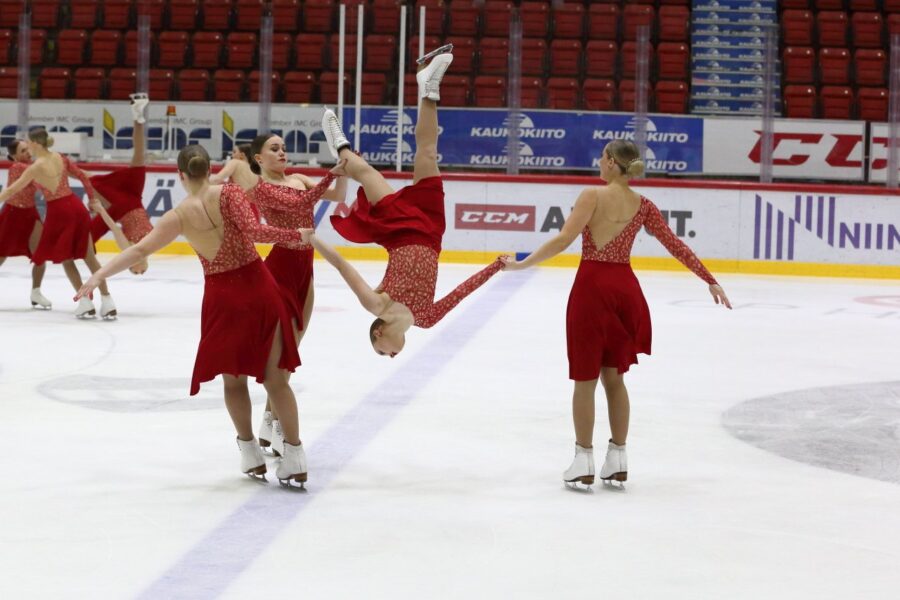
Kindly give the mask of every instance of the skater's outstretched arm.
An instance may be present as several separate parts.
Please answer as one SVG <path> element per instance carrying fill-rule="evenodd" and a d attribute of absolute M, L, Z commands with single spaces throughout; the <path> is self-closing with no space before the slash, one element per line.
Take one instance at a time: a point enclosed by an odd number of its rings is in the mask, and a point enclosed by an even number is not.
<path fill-rule="evenodd" d="M 377 293 L 369 286 L 352 265 L 337 253 L 336 250 L 316 236 L 313 229 L 302 229 L 303 241 L 312 245 L 331 265 L 335 267 L 355 294 L 363 307 L 375 316 L 381 315 L 386 307 L 385 297 Z"/>
<path fill-rule="evenodd" d="M 229 217 L 248 238 L 255 242 L 268 243 L 295 243 L 301 241 L 301 235 L 298 231 L 279 228 L 260 223 L 252 210 L 250 202 L 238 186 L 232 185 L 227 185 L 222 188 L 220 199 L 220 209 L 223 215 Z"/>
<path fill-rule="evenodd" d="M 520 261 L 505 259 L 504 270 L 519 270 L 534 266 L 560 253 L 570 246 L 588 223 L 596 205 L 596 196 L 592 190 L 586 189 L 581 193 L 576 202 L 572 212 L 567 219 L 560 233 L 546 242 L 524 260 Z"/>
<path fill-rule="evenodd" d="M 247 166 L 247 171 L 252 175 L 246 161 L 238 159 L 229 159 L 221 170 L 216 173 L 209 176 L 209 181 L 211 185 L 220 185 L 226 182 L 232 177 L 239 167 L 240 163 Z M 235 183 L 239 183 L 236 180 Z M 255 180 L 253 184 L 255 186 Z"/>
<path fill-rule="evenodd" d="M 14 162 L 10 167 L 8 173 L 8 179 L 7 184 L 11 186 L 21 177 L 24 172 L 28 169 L 29 165 L 21 162 Z M 37 190 L 32 179 L 31 183 L 26 184 L 24 188 L 17 194 L 13 194 L 6 200 L 12 200 L 18 195 L 25 196 L 29 196 L 33 197 Z"/>
<path fill-rule="evenodd" d="M 330 183 L 335 180 L 336 176 L 332 173 L 328 173 L 318 184 L 314 184 L 311 188 L 302 190 L 286 186 L 281 186 L 280 193 L 274 194 L 266 194 L 264 198 L 258 196 L 257 201 L 259 205 L 264 205 L 268 207 L 280 210 L 289 211 L 297 210 L 303 207 L 313 205 L 328 191 Z"/>
<path fill-rule="evenodd" d="M 336 167 L 324 178 L 317 183 L 310 178 L 302 174 L 295 174 L 294 176 L 302 180 L 307 188 L 307 191 L 311 192 L 320 186 L 327 178 L 330 183 L 324 187 L 326 188 L 320 195 L 320 199 L 336 202 L 341 202 L 345 200 L 347 187 L 347 178 L 344 176 L 334 178 L 335 171 Z M 329 186 L 333 180 L 335 183 L 334 188 Z"/>
<path fill-rule="evenodd" d="M 501 257 L 474 275 L 469 278 L 440 300 L 436 302 L 417 320 L 416 324 L 422 328 L 430 328 L 438 322 L 464 299 L 480 287 L 494 275 L 504 268 L 504 257 Z"/>
<path fill-rule="evenodd" d="M 63 159 L 63 162 L 66 173 L 80 180 L 90 200 L 93 200 L 95 195 L 95 191 L 89 177 L 74 163 L 64 155 L 61 155 Z"/>
<path fill-rule="evenodd" d="M 97 197 L 90 204 L 90 209 L 95 213 L 99 215 L 108 228 L 112 233 L 119 248 L 123 251 L 132 246 L 131 242 L 126 238 L 119 225 L 111 217 Z"/>
<path fill-rule="evenodd" d="M 9 176 L 10 180 L 8 185 L 0 194 L 0 203 L 7 201 L 26 189 L 33 182 L 42 164 L 41 159 L 38 159 L 19 174 L 13 182 L 13 170 L 11 167 Z M 13 167 L 17 166 L 14 163 Z"/>
<path fill-rule="evenodd" d="M 174 211 L 170 210 L 159 220 L 153 230 L 138 243 L 131 246 L 114 258 L 93 274 L 90 279 L 81 286 L 74 299 L 76 301 L 85 296 L 91 296 L 93 290 L 108 278 L 147 258 L 153 253 L 161 249 L 176 239 L 181 232 L 181 222 L 178 216 Z"/>

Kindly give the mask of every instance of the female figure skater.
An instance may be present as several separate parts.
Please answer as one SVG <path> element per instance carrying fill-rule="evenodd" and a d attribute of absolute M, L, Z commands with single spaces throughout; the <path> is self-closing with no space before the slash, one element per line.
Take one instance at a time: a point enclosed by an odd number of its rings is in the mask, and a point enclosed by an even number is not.
<path fill-rule="evenodd" d="M 26 256 L 31 258 L 36 248 L 42 232 L 42 223 L 34 201 L 34 196 L 37 190 L 32 181 L 25 189 L 9 199 L 0 210 L 0 266 L 4 263 L 7 257 L 16 256 Z M 28 145 L 24 140 L 16 139 L 7 146 L 9 158 L 13 163 L 9 169 L 7 185 L 11 185 L 24 173 L 31 161 Z M 52 303 L 42 295 L 40 288 L 46 269 L 46 264 L 42 262 L 33 264 L 32 271 L 32 288 L 30 300 L 33 308 L 52 309 Z"/>
<path fill-rule="evenodd" d="M 206 276 L 201 317 L 201 335 L 191 385 L 191 395 L 198 393 L 200 384 L 223 374 L 226 406 L 236 429 L 243 473 L 262 478 L 266 470 L 265 460 L 252 432 L 252 411 L 246 377 L 251 376 L 264 385 L 281 419 L 285 440 L 284 453 L 275 475 L 283 485 L 303 484 L 307 478 L 306 457 L 300 440 L 297 405 L 287 377 L 300 363 L 292 332 L 291 320 L 278 286 L 260 259 L 253 242 L 299 243 L 302 234 L 260 224 L 243 191 L 237 185 L 211 186 L 208 181 L 209 157 L 203 146 L 191 145 L 181 150 L 178 157 L 179 174 L 188 196 L 175 208 L 164 215 L 150 234 L 114 258 L 79 290 L 77 297 L 85 297 L 106 278 L 140 261 L 172 241 L 180 234 L 184 235 L 197 253 Z"/>
<path fill-rule="evenodd" d="M 144 238 L 153 228 L 143 203 L 142 196 L 146 176 L 145 159 L 145 109 L 150 101 L 146 94 L 131 94 L 133 121 L 133 155 L 130 167 L 90 178 L 95 191 L 95 200 L 91 207 L 96 214 L 91 223 L 91 235 L 95 242 L 111 230 L 118 245 L 122 251 Z M 144 261 L 130 267 L 131 272 L 138 275 L 145 273 L 149 264 Z"/>
<path fill-rule="evenodd" d="M 244 143 L 236 145 L 232 152 L 231 158 L 223 167 L 220 171 L 210 176 L 209 180 L 212 185 L 219 185 L 225 183 L 232 175 L 239 161 L 249 165 L 250 155 L 250 144 Z"/>
<path fill-rule="evenodd" d="M 42 233 L 31 260 L 36 264 L 47 261 L 62 263 L 74 288 L 81 281 L 73 259 L 83 259 L 93 274 L 102 267 L 95 255 L 90 232 L 90 216 L 82 201 L 73 194 L 68 184 L 68 175 L 74 176 L 82 182 L 90 199 L 94 198 L 93 188 L 88 177 L 66 157 L 49 149 L 52 145 L 52 139 L 43 128 L 29 132 L 29 150 L 35 160 L 12 185 L 0 193 L 0 202 L 17 195 L 33 182 L 44 195 L 47 202 L 47 212 Z M 117 314 L 116 307 L 104 281 L 101 285 L 101 317 L 105 319 L 115 318 Z M 78 318 L 92 318 L 97 314 L 91 299 L 83 298 L 78 303 L 75 313 Z"/>
<path fill-rule="evenodd" d="M 627 480 L 627 459 L 625 447 L 631 407 L 622 375 L 637 361 L 637 353 L 651 354 L 651 324 L 649 310 L 639 284 L 630 266 L 630 253 L 636 235 L 643 226 L 661 242 L 670 253 L 706 282 L 715 302 L 732 308 L 723 289 L 695 255 L 670 229 L 654 204 L 631 189 L 628 180 L 643 175 L 644 166 L 637 147 L 632 142 L 617 140 L 606 145 L 600 163 L 601 177 L 608 185 L 585 189 L 580 195 L 561 232 L 521 262 L 504 258 L 506 270 L 521 270 L 538 264 L 565 250 L 580 232 L 582 236 L 582 259 L 569 297 L 566 326 L 570 377 L 574 381 L 573 414 L 576 438 L 576 454 L 573 462 L 563 475 L 568 485 L 593 485 L 595 472 L 592 441 L 594 424 L 594 395 L 599 376 L 606 394 L 612 436 L 599 477 L 606 482 Z"/>
<path fill-rule="evenodd" d="M 346 194 L 346 178 L 340 178 L 332 189 L 330 186 L 337 176 L 330 172 L 317 184 L 303 174 L 286 175 L 287 155 L 284 140 L 278 135 L 265 133 L 256 137 L 249 146 L 247 160 L 237 159 L 230 160 L 219 174 L 225 174 L 249 194 L 267 224 L 285 229 L 313 228 L 315 223 L 314 211 L 316 203 L 321 199 L 337 202 L 343 201 Z M 311 245 L 276 243 L 265 260 L 265 264 L 283 290 L 293 322 L 298 346 L 305 334 L 313 311 L 314 289 L 312 285 L 314 252 Z M 277 416 L 277 411 L 273 412 L 271 402 L 267 402 L 259 432 L 260 445 L 265 449 L 270 447 L 273 455 L 280 455 L 283 446 L 281 429 Z"/>
<path fill-rule="evenodd" d="M 450 53 L 437 54 L 427 67 L 417 74 L 421 100 L 415 132 L 416 144 L 413 184 L 395 192 L 380 173 L 352 151 L 335 114 L 326 109 L 322 126 L 333 155 L 345 161 L 341 170 L 361 184 L 353 210 L 345 217 L 331 216 L 332 225 L 344 238 L 357 243 L 378 243 L 388 251 L 388 266 L 382 283 L 373 291 L 352 266 L 310 230 L 304 230 L 304 236 L 341 274 L 364 308 L 377 317 L 370 327 L 370 342 L 378 355 L 395 357 L 405 346 L 405 332 L 414 325 L 423 328 L 432 327 L 463 299 L 503 268 L 499 259 L 470 278 L 438 302 L 434 300 L 442 238 L 445 229 L 443 185 L 437 163 L 438 118 L 437 107 L 440 80 L 453 58 Z"/>

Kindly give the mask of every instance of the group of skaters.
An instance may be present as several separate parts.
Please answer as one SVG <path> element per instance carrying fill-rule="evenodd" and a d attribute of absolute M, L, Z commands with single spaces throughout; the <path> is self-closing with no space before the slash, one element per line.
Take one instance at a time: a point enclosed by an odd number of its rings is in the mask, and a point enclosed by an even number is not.
<path fill-rule="evenodd" d="M 76 291 L 77 315 L 86 317 L 94 289 L 101 289 L 101 317 L 116 315 L 105 279 L 126 269 L 143 274 L 149 257 L 182 235 L 196 251 L 205 275 L 200 338 L 190 390 L 194 396 L 202 383 L 223 375 L 225 405 L 236 429 L 242 472 L 258 479 L 266 476 L 266 454 L 277 457 L 276 477 L 285 487 L 302 487 L 307 479 L 307 459 L 301 442 L 297 404 L 288 378 L 300 364 L 298 347 L 308 327 L 314 303 L 313 260 L 315 250 L 337 270 L 363 307 L 374 316 L 368 336 L 376 354 L 393 357 L 402 352 L 410 327 L 429 328 L 498 272 L 529 268 L 565 250 L 580 233 L 584 249 L 567 308 L 567 338 L 576 440 L 574 461 L 564 474 L 565 483 L 582 488 L 595 482 L 593 450 L 594 396 L 598 381 L 603 384 L 609 408 L 611 436 L 599 477 L 608 482 L 627 480 L 626 440 L 629 420 L 629 400 L 623 377 L 640 353 L 650 354 L 651 331 L 649 309 L 629 263 L 631 247 L 642 225 L 707 284 L 715 302 L 731 308 L 725 293 L 691 250 L 673 234 L 654 204 L 629 188 L 629 179 L 644 174 L 638 150 L 631 142 L 616 141 L 605 146 L 599 168 L 606 185 L 583 190 L 561 232 L 521 262 L 502 255 L 435 302 L 438 263 L 445 226 L 443 182 L 438 166 L 438 106 L 441 79 L 453 59 L 451 51 L 427 54 L 417 75 L 420 102 L 415 130 L 416 147 L 412 184 L 396 190 L 351 147 L 334 112 L 325 110 L 321 126 L 336 164 L 318 184 L 301 174 L 288 175 L 284 140 L 275 134 L 263 134 L 238 151 L 219 173 L 211 175 L 209 154 L 201 145 L 188 145 L 178 153 L 177 168 L 188 197 L 151 226 L 139 200 L 143 182 L 143 126 L 147 96 L 135 95 L 135 155 L 130 168 L 90 179 L 64 157 L 51 151 L 47 132 L 35 131 L 11 149 L 10 186 L 0 194 L 0 256 L 29 255 L 34 263 L 32 303 L 50 308 L 39 289 L 45 261 L 62 262 Z M 320 200 L 343 201 L 348 177 L 359 183 L 356 201 L 347 215 L 330 217 L 334 229 L 349 242 L 378 244 L 388 251 L 388 263 L 382 282 L 372 289 L 350 263 L 314 232 L 314 206 Z M 254 436 L 248 377 L 264 385 L 268 397 L 258 437 Z M 101 268 L 94 254 L 92 243 L 109 229 L 123 251 Z M 83 181 L 95 221 L 65 183 L 70 174 Z M 43 226 L 33 207 L 33 195 L 38 189 L 45 195 L 48 209 Z M 93 274 L 83 285 L 72 261 L 83 258 Z M 255 241 L 275 244 L 264 262 L 257 252 Z"/>

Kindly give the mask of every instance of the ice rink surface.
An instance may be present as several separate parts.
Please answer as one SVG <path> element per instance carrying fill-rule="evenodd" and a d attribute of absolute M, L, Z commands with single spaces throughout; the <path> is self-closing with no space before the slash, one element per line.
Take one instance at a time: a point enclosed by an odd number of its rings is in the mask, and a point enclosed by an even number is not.
<path fill-rule="evenodd" d="M 279 489 L 270 463 L 269 484 L 263 486 L 241 475 L 232 426 L 222 404 L 220 378 L 189 399 L 188 386 L 198 338 L 202 272 L 194 257 L 158 257 L 144 278 L 122 273 L 109 282 L 121 316 L 117 322 L 79 322 L 73 316 L 72 292 L 59 266 L 50 266 L 43 290 L 55 305 L 49 313 L 29 308 L 30 268 L 20 257 L 0 266 L 0 437 L 2 445 L 0 598 L 15 598 L 561 598 L 896 599 L 900 589 L 900 282 L 726 275 L 719 278 L 736 307 L 730 312 L 713 305 L 704 283 L 689 273 L 638 272 L 654 318 L 654 352 L 626 376 L 632 403 L 628 483 L 624 492 L 595 485 L 592 494 L 566 490 L 560 479 L 573 454 L 564 324 L 566 300 L 575 270 L 548 268 L 498 275 L 431 330 L 412 330 L 405 351 L 394 360 L 375 356 L 366 340 L 369 318 L 327 263 L 316 263 L 316 310 L 300 351 L 304 363 L 291 381 L 301 406 L 301 434 L 311 464 L 307 494 Z M 439 296 L 476 271 L 476 265 L 441 265 Z M 602 396 L 595 439 L 599 466 L 608 433 Z M 371 283 L 379 281 L 384 264 L 356 263 Z M 258 423 L 264 391 L 251 384 Z"/>

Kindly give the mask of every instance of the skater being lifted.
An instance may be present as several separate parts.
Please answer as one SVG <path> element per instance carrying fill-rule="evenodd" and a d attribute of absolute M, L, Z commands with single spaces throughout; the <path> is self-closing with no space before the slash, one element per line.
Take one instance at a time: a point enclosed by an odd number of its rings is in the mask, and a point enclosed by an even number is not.
<path fill-rule="evenodd" d="M 378 355 L 395 357 L 405 346 L 405 332 L 414 325 L 423 328 L 432 327 L 462 300 L 502 269 L 503 264 L 499 259 L 477 273 L 439 301 L 434 300 L 442 238 L 445 228 L 443 185 L 437 163 L 438 120 L 437 113 L 440 80 L 454 57 L 447 52 L 435 56 L 417 76 L 421 100 L 415 132 L 416 142 L 413 184 L 394 191 L 383 176 L 352 150 L 334 113 L 326 109 L 322 124 L 332 155 L 344 162 L 343 171 L 361 184 L 354 207 L 347 217 L 331 216 L 332 225 L 347 240 L 357 243 L 377 243 L 388 251 L 388 266 L 382 283 L 373 290 L 352 266 L 310 229 L 303 230 L 304 237 L 337 269 L 358 298 L 363 307 L 377 317 L 370 326 L 370 342 Z"/>

